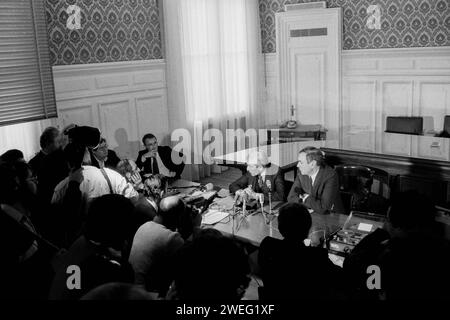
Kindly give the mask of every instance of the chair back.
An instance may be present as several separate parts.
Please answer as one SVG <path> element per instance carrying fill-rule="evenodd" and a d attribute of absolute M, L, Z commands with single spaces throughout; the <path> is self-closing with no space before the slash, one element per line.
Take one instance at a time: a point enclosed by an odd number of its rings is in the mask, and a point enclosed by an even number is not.
<path fill-rule="evenodd" d="M 380 169 L 357 165 L 337 165 L 335 169 L 339 177 L 339 190 L 346 212 L 348 213 L 353 210 L 376 213 L 381 214 L 385 214 L 387 209 L 387 200 L 389 197 L 389 177 L 388 173 Z"/>

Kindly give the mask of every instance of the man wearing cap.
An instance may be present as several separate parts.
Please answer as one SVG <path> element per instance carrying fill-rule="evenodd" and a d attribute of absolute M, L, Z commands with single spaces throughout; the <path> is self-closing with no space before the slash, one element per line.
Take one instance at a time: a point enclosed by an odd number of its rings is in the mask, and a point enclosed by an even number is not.
<path fill-rule="evenodd" d="M 324 214 L 328 213 L 332 210 L 339 213 L 344 213 L 343 207 L 339 193 L 339 183 L 338 176 L 335 170 L 326 165 L 324 159 L 324 154 L 321 150 L 314 147 L 306 147 L 299 152 L 298 159 L 298 168 L 300 173 L 296 178 L 288 196 L 288 202 L 298 203 L 302 203 L 308 208 L 319 214 Z"/>
<path fill-rule="evenodd" d="M 270 163 L 266 153 L 263 151 L 257 151 L 249 154 L 247 161 L 247 172 L 229 186 L 230 193 L 234 193 L 238 197 L 245 193 L 251 197 L 249 198 L 255 197 L 255 194 L 264 194 L 264 202 L 269 202 L 269 192 L 272 201 L 284 201 L 285 197 L 284 188 L 284 180 L 279 167 Z"/>

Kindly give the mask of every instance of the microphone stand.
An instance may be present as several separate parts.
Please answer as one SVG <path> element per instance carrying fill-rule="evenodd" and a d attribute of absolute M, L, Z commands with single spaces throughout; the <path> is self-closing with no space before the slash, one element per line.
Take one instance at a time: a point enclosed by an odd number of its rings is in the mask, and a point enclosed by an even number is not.
<path fill-rule="evenodd" d="M 235 235 L 235 225 L 236 209 L 236 199 L 233 205 L 233 209 L 232 222 L 232 236 L 234 239 Z"/>
<path fill-rule="evenodd" d="M 268 194 L 269 196 L 269 215 L 272 215 L 272 211 L 271 200 L 271 192 L 270 189 Z"/>
<path fill-rule="evenodd" d="M 243 216 L 241 218 L 238 223 L 238 225 L 236 229 L 236 232 L 238 232 L 242 223 L 242 222 L 246 217 L 247 216 L 246 213 L 246 201 L 244 197 L 243 202 L 243 207 L 242 212 Z"/>
<path fill-rule="evenodd" d="M 268 179 L 266 184 L 268 188 L 269 204 L 269 214 L 268 212 L 269 218 L 269 222 L 266 224 L 269 224 L 271 222 L 272 218 L 272 212 L 271 195 L 271 186 L 270 179 L 269 181 Z"/>
<path fill-rule="evenodd" d="M 267 218 L 265 214 L 264 207 L 263 207 L 264 205 L 263 196 L 262 194 L 259 198 L 259 201 L 258 201 L 260 204 L 261 209 L 261 213 L 264 219 L 265 224 L 268 224 Z"/>

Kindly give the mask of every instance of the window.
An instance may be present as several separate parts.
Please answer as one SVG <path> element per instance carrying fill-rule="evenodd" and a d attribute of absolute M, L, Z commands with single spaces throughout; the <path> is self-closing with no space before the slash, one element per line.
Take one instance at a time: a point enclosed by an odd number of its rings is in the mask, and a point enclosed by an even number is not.
<path fill-rule="evenodd" d="M 0 126 L 10 124 L 48 118 L 57 116 L 52 72 L 49 60 L 49 52 L 44 4 L 44 0 L 0 0 Z"/>
<path fill-rule="evenodd" d="M 181 0 L 179 9 L 176 13 L 179 22 L 181 37 L 181 58 L 183 63 L 184 81 L 188 119 L 193 120 L 223 119 L 225 117 L 237 117 L 251 114 L 258 105 L 257 97 L 260 88 L 257 84 L 259 79 L 258 72 L 263 62 L 260 47 L 260 29 L 258 5 L 258 0 Z"/>

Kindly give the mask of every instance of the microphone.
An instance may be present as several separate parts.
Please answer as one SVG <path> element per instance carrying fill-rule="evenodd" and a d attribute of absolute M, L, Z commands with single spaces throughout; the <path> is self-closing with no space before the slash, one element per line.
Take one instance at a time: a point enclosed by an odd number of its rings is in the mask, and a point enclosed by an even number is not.
<path fill-rule="evenodd" d="M 261 208 L 261 212 L 264 213 L 263 207 L 264 205 L 264 195 L 265 194 L 261 193 L 258 198 Z"/>
<path fill-rule="evenodd" d="M 270 216 L 272 214 L 271 209 L 272 211 L 271 200 L 271 182 L 270 180 L 266 180 L 266 185 L 268 189 L 269 203 L 269 212 Z"/>

